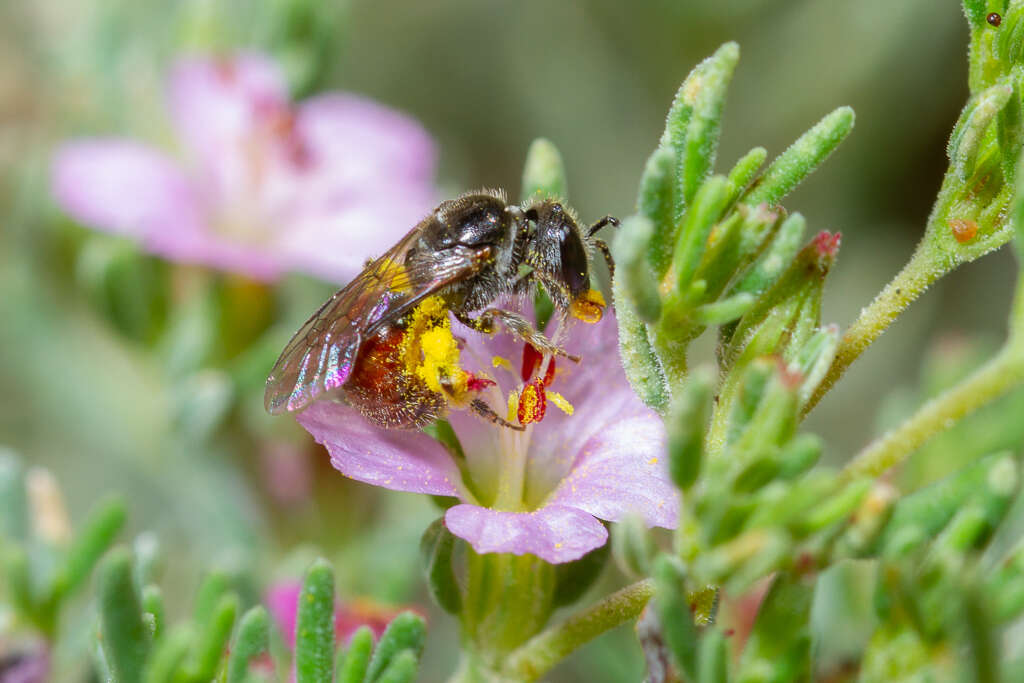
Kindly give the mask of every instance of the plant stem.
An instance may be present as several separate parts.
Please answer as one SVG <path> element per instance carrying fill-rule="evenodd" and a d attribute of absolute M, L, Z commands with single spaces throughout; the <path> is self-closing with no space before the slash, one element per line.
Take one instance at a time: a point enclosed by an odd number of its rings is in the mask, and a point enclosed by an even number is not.
<path fill-rule="evenodd" d="M 930 250 L 924 249 L 922 244 L 917 248 L 909 261 L 868 306 L 862 309 L 859 316 L 842 337 L 835 357 L 825 377 L 804 408 L 804 415 L 810 411 L 869 345 L 875 341 L 903 311 L 925 291 L 944 272 L 932 265 Z"/>
<path fill-rule="evenodd" d="M 954 425 L 958 419 L 996 399 L 1024 381 L 1024 354 L 1011 335 L 1011 340 L 1002 351 L 961 383 L 923 405 L 917 413 L 899 427 L 889 432 L 868 446 L 845 467 L 840 476 L 843 482 L 862 476 L 874 477 L 901 463 L 928 439 Z"/>
<path fill-rule="evenodd" d="M 653 594 L 653 582 L 648 578 L 619 590 L 595 605 L 542 632 L 511 653 L 502 668 L 504 673 L 510 680 L 525 681 L 534 681 L 577 648 L 605 632 L 630 620 L 637 618 Z"/>

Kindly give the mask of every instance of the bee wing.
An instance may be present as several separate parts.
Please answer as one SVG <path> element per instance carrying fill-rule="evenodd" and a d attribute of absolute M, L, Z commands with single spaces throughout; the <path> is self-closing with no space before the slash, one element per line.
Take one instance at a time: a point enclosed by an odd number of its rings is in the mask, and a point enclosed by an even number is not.
<path fill-rule="evenodd" d="M 358 276 L 324 303 L 293 336 L 280 355 L 267 381 L 265 395 L 265 408 L 272 414 L 300 410 L 324 393 L 344 385 L 351 374 L 361 342 L 378 327 L 404 314 L 425 298 L 447 285 L 474 274 L 490 252 L 490 248 L 476 249 L 460 246 L 446 250 L 435 257 L 404 265 L 405 257 L 416 241 L 419 231 L 415 228 L 383 256 L 367 266 Z"/>

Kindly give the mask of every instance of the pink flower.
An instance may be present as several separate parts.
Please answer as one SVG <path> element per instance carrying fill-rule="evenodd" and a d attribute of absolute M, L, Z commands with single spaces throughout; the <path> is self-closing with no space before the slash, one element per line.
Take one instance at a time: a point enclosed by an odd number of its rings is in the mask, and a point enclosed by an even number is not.
<path fill-rule="evenodd" d="M 379 638 L 393 618 L 404 610 L 380 605 L 369 600 L 361 599 L 337 604 L 335 611 L 335 634 L 337 643 L 346 643 L 359 627 L 366 625 L 371 629 L 375 638 Z M 297 582 L 281 582 L 271 587 L 266 597 L 266 604 L 271 615 L 277 623 L 290 648 L 294 648 L 298 606 L 298 602 L 301 592 L 301 583 Z"/>
<path fill-rule="evenodd" d="M 533 365 L 522 344 L 503 332 L 491 338 L 461 327 L 455 334 L 467 341 L 461 352 L 462 365 L 474 378 L 491 377 L 496 381 L 480 394 L 494 409 L 512 419 L 522 415 L 529 424 L 523 432 L 493 425 L 463 411 L 452 411 L 448 417 L 466 456 L 461 469 L 445 447 L 424 433 L 381 429 L 366 422 L 355 410 L 340 402 L 320 400 L 298 415 L 298 421 L 329 451 L 333 466 L 353 479 L 395 490 L 458 497 L 462 502 L 446 510 L 445 524 L 453 534 L 468 541 L 477 552 L 531 553 L 553 564 L 572 561 L 607 542 L 607 529 L 597 518 L 616 521 L 631 513 L 640 515 L 650 526 L 674 527 L 679 504 L 665 468 L 663 423 L 658 415 L 643 405 L 631 390 L 618 360 L 617 322 L 609 311 L 600 323 L 573 325 L 564 347 L 582 359 L 578 365 L 559 358 L 547 388 L 538 369 L 521 374 L 520 361 Z M 521 398 L 537 391 L 541 403 L 526 407 Z"/>
<path fill-rule="evenodd" d="M 72 141 L 57 149 L 52 166 L 52 187 L 59 206 L 85 225 L 137 239 L 145 249 L 173 261 L 197 263 L 270 281 L 287 271 L 305 272 L 335 282 L 345 282 L 361 270 L 367 258 L 379 255 L 402 236 L 437 203 L 432 183 L 436 156 L 433 143 L 421 126 L 410 118 L 363 97 L 345 93 L 321 94 L 294 105 L 289 101 L 283 75 L 275 64 L 259 54 L 242 54 L 227 60 L 193 58 L 181 60 L 170 74 L 168 104 L 184 158 L 175 159 L 150 146 L 129 139 L 101 138 Z"/>

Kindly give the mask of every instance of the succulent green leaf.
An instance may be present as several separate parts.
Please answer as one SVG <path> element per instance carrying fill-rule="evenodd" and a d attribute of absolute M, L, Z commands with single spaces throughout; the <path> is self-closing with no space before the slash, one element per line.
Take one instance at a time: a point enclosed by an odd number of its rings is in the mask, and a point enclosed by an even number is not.
<path fill-rule="evenodd" d="M 720 132 L 721 121 L 727 89 L 739 58 L 739 45 L 731 42 L 723 45 L 703 64 L 704 68 L 699 78 L 692 83 L 694 91 L 692 112 L 687 125 L 685 146 L 683 150 L 680 181 L 683 199 L 688 206 L 693 199 L 699 186 L 706 180 L 714 164 Z"/>
<path fill-rule="evenodd" d="M 163 628 L 166 622 L 166 617 L 162 592 L 158 586 L 154 585 L 146 585 L 142 591 L 142 608 L 145 614 L 151 615 L 153 624 L 152 637 L 155 640 L 162 636 Z"/>
<path fill-rule="evenodd" d="M 24 547 L 19 544 L 8 543 L 0 547 L 0 557 L 3 561 L 3 574 L 6 580 L 7 592 L 14 606 L 24 615 L 32 615 L 36 606 L 36 602 L 32 582 L 29 556 Z"/>
<path fill-rule="evenodd" d="M 318 559 L 312 564 L 304 579 L 299 599 L 296 629 L 295 660 L 296 677 L 297 683 L 316 683 L 329 680 L 333 670 L 335 634 L 334 611 L 334 574 L 331 566 L 326 560 Z"/>
<path fill-rule="evenodd" d="M 671 261 L 671 252 L 676 226 L 673 207 L 673 193 L 675 178 L 675 152 L 671 149 L 657 148 L 648 160 L 641 177 L 638 200 L 638 213 L 650 221 L 653 227 L 653 234 L 648 243 L 647 256 L 655 275 L 660 278 L 666 273 Z"/>
<path fill-rule="evenodd" d="M 426 632 L 425 622 L 420 616 L 410 612 L 403 612 L 394 618 L 382 635 L 370 661 L 366 674 L 366 681 L 376 681 L 398 655 L 404 651 L 411 651 L 417 658 L 422 651 L 425 640 Z"/>
<path fill-rule="evenodd" d="M 714 176 L 706 181 L 697 191 L 692 204 L 686 214 L 676 239 L 672 265 L 672 276 L 676 290 L 680 295 L 685 297 L 706 248 L 711 229 L 720 218 L 728 200 L 728 187 L 726 179 L 722 176 Z"/>
<path fill-rule="evenodd" d="M 731 297 L 697 307 L 693 313 L 694 320 L 703 325 L 721 325 L 735 321 L 744 315 L 754 304 L 757 298 L 753 295 L 746 293 L 740 293 Z"/>
<path fill-rule="evenodd" d="M 784 479 L 793 479 L 809 470 L 820 458 L 823 447 L 821 438 L 816 435 L 804 433 L 798 435 L 787 444 L 779 454 L 779 476 Z"/>
<path fill-rule="evenodd" d="M 212 570 L 203 577 L 196 595 L 193 611 L 193 618 L 196 624 L 201 625 L 209 623 L 222 596 L 230 590 L 231 580 L 229 574 L 221 570 Z"/>
<path fill-rule="evenodd" d="M 661 299 L 657 280 L 648 258 L 649 249 L 655 233 L 654 224 L 644 216 L 633 216 L 624 220 L 615 237 L 612 248 L 616 263 L 616 277 L 622 281 L 622 288 L 630 296 L 633 307 L 640 318 L 646 322 L 656 322 L 661 315 Z"/>
<path fill-rule="evenodd" d="M 686 573 L 680 561 L 676 558 L 664 554 L 655 559 L 653 576 L 655 585 L 654 602 L 662 628 L 665 641 L 676 663 L 688 679 L 696 678 L 698 638 L 686 589 Z"/>
<path fill-rule="evenodd" d="M 175 683 L 187 679 L 184 671 L 185 663 L 195 638 L 195 634 L 192 624 L 186 623 L 175 627 L 165 636 L 158 641 L 152 655 L 148 660 L 144 679 L 145 683 Z"/>
<path fill-rule="evenodd" d="M 659 412 L 663 412 L 667 407 L 669 400 L 668 384 L 660 361 L 652 347 L 646 326 L 629 304 L 626 298 L 628 294 L 624 291 L 621 281 L 617 278 L 612 284 L 616 303 L 616 317 L 619 329 L 620 358 L 627 378 L 634 391 L 645 404 Z"/>
<path fill-rule="evenodd" d="M 336 673 L 335 678 L 336 683 L 363 683 L 366 678 L 366 674 L 373 649 L 374 643 L 373 633 L 369 627 L 363 625 L 354 633 L 349 642 L 347 650 L 340 652 L 335 669 Z"/>
<path fill-rule="evenodd" d="M 972 28 L 979 28 L 984 25 L 987 12 L 986 0 L 964 0 L 963 3 L 966 17 Z"/>
<path fill-rule="evenodd" d="M 266 609 L 262 606 L 255 606 L 247 611 L 241 618 L 236 637 L 232 645 L 229 655 L 226 683 L 244 683 L 249 675 L 251 662 L 265 654 L 269 651 L 270 618 Z"/>
<path fill-rule="evenodd" d="M 452 557 L 455 545 L 455 538 L 448 530 L 442 517 L 434 521 L 426 530 L 420 541 L 420 556 L 431 594 L 440 606 L 451 614 L 458 614 L 461 610 L 462 601 L 460 589 L 457 582 L 452 562 Z"/>
<path fill-rule="evenodd" d="M 154 532 L 144 532 L 136 537 L 132 545 L 135 562 L 135 580 L 137 585 L 144 586 L 155 583 L 162 572 L 163 559 L 159 540 Z"/>
<path fill-rule="evenodd" d="M 800 213 L 793 213 L 784 220 L 763 254 L 758 259 L 732 291 L 739 293 L 750 293 L 754 295 L 760 295 L 776 282 L 792 261 L 800 249 L 806 227 L 806 221 Z"/>
<path fill-rule="evenodd" d="M 784 572 L 776 577 L 758 612 L 754 627 L 740 659 L 737 681 L 743 683 L 756 681 L 760 683 L 786 683 L 811 680 L 811 646 L 810 619 L 814 582 Z"/>
<path fill-rule="evenodd" d="M 668 437 L 669 472 L 675 485 L 685 492 L 691 488 L 700 474 L 705 454 L 704 435 L 707 426 L 714 380 L 712 372 L 704 367 L 693 373 L 673 402 L 666 420 Z"/>
<path fill-rule="evenodd" d="M 858 506 L 870 490 L 872 482 L 869 478 L 852 482 L 816 507 L 802 515 L 797 522 L 796 526 L 802 534 L 811 534 L 826 528 L 849 516 Z"/>
<path fill-rule="evenodd" d="M 418 660 L 417 653 L 410 650 L 403 650 L 397 654 L 379 677 L 375 679 L 375 683 L 408 683 L 414 680 L 417 672 L 418 664 Z"/>
<path fill-rule="evenodd" d="M 116 548 L 108 553 L 99 570 L 98 585 L 99 612 L 101 641 L 104 655 L 115 681 L 128 683 L 142 680 L 147 658 L 151 648 L 150 631 L 143 619 L 140 601 L 132 576 L 132 555 L 126 548 Z"/>
<path fill-rule="evenodd" d="M 855 116 L 853 110 L 848 107 L 840 107 L 826 116 L 797 140 L 791 146 L 772 162 L 761 177 L 741 199 L 748 204 L 755 206 L 763 202 L 774 206 L 801 182 L 825 160 L 845 138 L 853 128 Z"/>
<path fill-rule="evenodd" d="M 239 609 L 239 601 L 237 595 L 231 593 L 222 595 L 207 624 L 201 625 L 202 631 L 188 669 L 190 679 L 197 683 L 211 680 L 222 664 Z"/>
<path fill-rule="evenodd" d="M 767 150 L 762 147 L 754 147 L 736 163 L 728 174 L 727 178 L 731 191 L 730 203 L 736 200 L 746 189 L 753 180 L 767 158 Z"/>
<path fill-rule="evenodd" d="M 620 570 L 629 577 L 636 579 L 648 576 L 651 571 L 651 563 L 657 549 L 647 526 L 642 517 L 635 515 L 628 515 L 623 519 L 613 525 L 610 530 L 612 556 Z"/>
<path fill-rule="evenodd" d="M 561 155 L 555 145 L 550 141 L 544 138 L 538 138 L 532 142 L 529 148 L 524 166 L 522 182 L 522 201 L 527 201 L 538 197 L 547 197 L 564 200 L 568 199 L 566 175 Z"/>
<path fill-rule="evenodd" d="M 1007 82 L 1002 82 L 988 88 L 977 96 L 972 103 L 968 103 L 964 113 L 953 131 L 949 145 L 949 157 L 961 181 L 965 181 L 973 175 L 981 146 L 986 134 L 993 122 L 1008 103 L 1014 91 L 1012 85 Z"/>
<path fill-rule="evenodd" d="M 120 498 L 112 497 L 98 504 L 89 515 L 81 530 L 76 536 L 67 554 L 64 564 L 55 578 L 53 592 L 58 600 L 74 590 L 86 579 L 101 556 L 109 547 L 124 523 L 126 516 L 125 506 Z"/>
<path fill-rule="evenodd" d="M 719 629 L 711 628 L 704 633 L 699 647 L 697 683 L 726 683 L 730 682 L 729 669 L 729 660 L 728 645 L 724 635 Z"/>

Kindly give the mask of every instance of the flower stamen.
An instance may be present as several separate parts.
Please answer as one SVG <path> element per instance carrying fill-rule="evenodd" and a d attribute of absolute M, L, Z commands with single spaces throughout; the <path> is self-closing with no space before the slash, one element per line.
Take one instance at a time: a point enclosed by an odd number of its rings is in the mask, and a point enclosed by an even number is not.
<path fill-rule="evenodd" d="M 543 380 L 536 379 L 523 387 L 522 392 L 519 397 L 518 403 L 517 416 L 520 423 L 525 426 L 534 422 L 540 422 L 543 418 L 546 411 L 546 398 Z"/>

